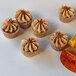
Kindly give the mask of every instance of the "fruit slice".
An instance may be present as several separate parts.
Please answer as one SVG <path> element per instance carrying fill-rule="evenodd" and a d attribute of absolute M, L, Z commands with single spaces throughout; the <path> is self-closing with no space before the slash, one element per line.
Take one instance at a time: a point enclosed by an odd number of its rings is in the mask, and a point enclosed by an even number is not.
<path fill-rule="evenodd" d="M 76 49 L 72 48 L 73 47 L 70 47 L 66 48 L 66 49 L 62 51 L 60 58 L 61 61 L 64 66 L 71 71 L 76 73 Z"/>
<path fill-rule="evenodd" d="M 68 42 L 68 46 L 69 45 L 74 48 L 76 48 L 76 35 Z"/>

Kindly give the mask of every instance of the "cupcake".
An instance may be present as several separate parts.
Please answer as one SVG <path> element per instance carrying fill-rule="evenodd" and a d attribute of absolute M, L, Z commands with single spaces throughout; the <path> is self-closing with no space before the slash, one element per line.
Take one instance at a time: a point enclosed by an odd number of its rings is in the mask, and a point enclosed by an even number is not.
<path fill-rule="evenodd" d="M 39 44 L 37 40 L 33 38 L 28 38 L 30 39 L 26 39 L 22 40 L 21 44 L 22 48 L 22 52 L 25 56 L 30 57 L 31 57 L 38 54 L 39 52 Z"/>
<path fill-rule="evenodd" d="M 66 6 L 62 6 L 59 10 L 59 19 L 63 22 L 67 23 L 71 21 L 72 21 L 72 20 L 74 16 L 74 9 L 73 11 L 72 7 L 68 6 L 64 5 Z"/>
<path fill-rule="evenodd" d="M 34 20 L 32 23 L 32 30 L 34 34 L 38 37 L 43 37 L 47 34 L 48 28 L 48 22 L 47 24 L 46 20 L 42 19 L 36 19 L 38 20 Z"/>
<path fill-rule="evenodd" d="M 21 10 L 16 11 L 15 17 L 17 21 L 21 28 L 25 29 L 29 27 L 31 25 L 32 21 L 32 16 L 30 12 L 23 9 L 19 9 Z"/>
<path fill-rule="evenodd" d="M 64 49 L 67 45 L 68 41 L 68 38 L 66 34 L 59 32 L 54 33 L 51 37 L 51 44 L 54 49 L 58 51 L 60 51 Z"/>
<path fill-rule="evenodd" d="M 11 19 L 7 19 L 3 22 L 2 29 L 5 36 L 10 39 L 14 38 L 18 35 L 19 31 L 19 26 L 16 22 L 16 20 L 12 20 L 12 17 Z"/>

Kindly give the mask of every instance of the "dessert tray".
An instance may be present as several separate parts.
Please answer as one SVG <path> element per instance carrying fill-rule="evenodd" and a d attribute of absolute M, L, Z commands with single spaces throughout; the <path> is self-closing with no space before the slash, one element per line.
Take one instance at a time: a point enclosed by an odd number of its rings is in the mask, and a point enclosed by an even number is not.
<path fill-rule="evenodd" d="M 1 19 L 0 24 L 0 46 L 0 76 L 40 76 L 76 76 L 76 32 L 76 2 L 75 0 L 71 1 L 65 0 L 67 1 L 61 0 L 63 1 L 58 0 L 56 3 L 56 0 L 38 0 L 39 1 L 34 0 L 30 1 L 31 0 L 20 0 L 22 1 L 15 0 L 11 1 L 9 0 L 5 1 L 1 0 L 0 3 L 1 3 L 0 8 L 2 10 L 0 15 Z M 5 6 L 1 6 L 5 3 L 6 3 Z M 38 2 L 40 1 L 40 3 Z"/>

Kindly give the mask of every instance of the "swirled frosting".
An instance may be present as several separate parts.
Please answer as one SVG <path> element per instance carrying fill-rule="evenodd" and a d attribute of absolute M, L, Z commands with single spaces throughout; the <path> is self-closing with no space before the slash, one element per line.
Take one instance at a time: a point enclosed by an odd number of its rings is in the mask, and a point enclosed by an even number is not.
<path fill-rule="evenodd" d="M 57 47 L 64 47 L 67 43 L 68 42 L 68 38 L 66 34 L 59 32 L 54 33 L 51 37 L 51 42 Z"/>
<path fill-rule="evenodd" d="M 72 7 L 68 6 L 64 5 L 66 6 L 62 6 L 59 11 L 59 15 L 64 17 L 65 18 L 70 18 L 74 16 L 74 9 L 73 11 Z"/>
<path fill-rule="evenodd" d="M 39 44 L 37 40 L 33 38 L 30 38 L 26 40 L 22 40 L 22 43 L 23 51 L 30 52 L 34 52 L 38 50 L 39 46 Z"/>
<path fill-rule="evenodd" d="M 7 19 L 3 22 L 2 29 L 6 32 L 10 33 L 15 32 L 18 28 L 18 23 L 17 25 L 16 20 L 12 20 L 12 17 L 11 19 Z"/>
<path fill-rule="evenodd" d="M 32 27 L 33 31 L 34 31 L 38 33 L 43 33 L 47 31 L 48 29 L 48 22 L 47 24 L 46 20 L 42 19 L 36 19 L 38 20 L 34 20 L 32 23 Z"/>
<path fill-rule="evenodd" d="M 32 20 L 32 16 L 30 12 L 23 9 L 19 9 L 21 10 L 16 11 L 15 17 L 19 23 L 28 23 Z"/>

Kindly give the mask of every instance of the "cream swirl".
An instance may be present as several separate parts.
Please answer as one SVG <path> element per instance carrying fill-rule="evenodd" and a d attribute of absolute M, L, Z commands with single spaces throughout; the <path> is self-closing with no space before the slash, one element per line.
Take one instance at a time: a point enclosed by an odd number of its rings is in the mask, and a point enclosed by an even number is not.
<path fill-rule="evenodd" d="M 64 47 L 67 43 L 68 42 L 68 38 L 66 34 L 59 32 L 54 33 L 51 37 L 51 42 L 57 47 Z"/>
<path fill-rule="evenodd" d="M 23 9 L 19 9 L 21 10 L 16 11 L 15 17 L 19 23 L 27 23 L 31 22 L 32 18 L 32 16 L 30 12 Z"/>
<path fill-rule="evenodd" d="M 68 6 L 64 5 L 66 6 L 62 6 L 59 11 L 59 15 L 64 17 L 65 18 L 69 18 L 74 16 L 74 9 L 73 11 L 72 7 Z"/>
<path fill-rule="evenodd" d="M 18 23 L 17 25 L 16 20 L 12 20 L 12 17 L 11 19 L 7 19 L 3 22 L 2 29 L 6 32 L 12 33 L 13 32 L 17 30 L 18 28 Z"/>
<path fill-rule="evenodd" d="M 48 29 L 48 22 L 47 24 L 46 20 L 42 19 L 36 19 L 38 20 L 34 20 L 32 23 L 32 27 L 33 31 L 34 31 L 38 33 L 43 33 L 47 31 Z"/>
<path fill-rule="evenodd" d="M 34 52 L 38 50 L 39 46 L 39 44 L 37 40 L 33 38 L 30 38 L 26 40 L 22 40 L 22 43 L 23 51 L 30 52 Z"/>

